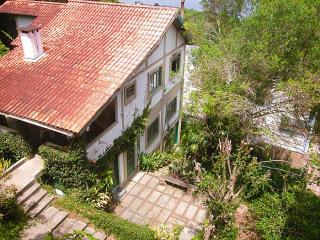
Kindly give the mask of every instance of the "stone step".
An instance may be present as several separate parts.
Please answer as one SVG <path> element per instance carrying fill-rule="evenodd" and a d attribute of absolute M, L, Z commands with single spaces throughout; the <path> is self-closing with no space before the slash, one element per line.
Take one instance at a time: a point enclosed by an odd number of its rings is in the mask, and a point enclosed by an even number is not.
<path fill-rule="evenodd" d="M 37 217 L 41 219 L 45 222 L 45 224 L 50 230 L 50 232 L 52 232 L 67 218 L 68 214 L 67 212 L 61 211 L 54 207 L 48 207 Z"/>
<path fill-rule="evenodd" d="M 34 194 L 40 187 L 41 186 L 37 183 L 33 183 L 29 188 L 24 191 L 18 196 L 17 195 L 17 200 L 18 204 L 22 204 L 23 203 L 31 197 L 33 193 Z"/>
<path fill-rule="evenodd" d="M 107 238 L 106 234 L 103 234 L 105 233 L 98 231 L 100 232 L 96 232 L 93 236 L 95 238 L 99 240 L 105 240 Z"/>
<path fill-rule="evenodd" d="M 36 180 L 34 179 L 30 180 L 28 180 L 30 181 L 26 183 L 21 189 L 17 191 L 16 195 L 16 199 L 17 198 L 20 196 L 32 186 L 36 183 Z M 12 174 L 14 174 L 13 172 Z"/>
<path fill-rule="evenodd" d="M 39 203 L 34 206 L 30 212 L 29 211 L 30 216 L 34 218 L 35 217 L 43 211 L 54 199 L 54 197 L 49 195 L 47 195 L 42 199 L 41 199 Z"/>
<path fill-rule="evenodd" d="M 69 218 L 66 218 L 53 232 L 53 236 L 56 237 L 61 237 L 67 234 L 74 232 L 74 230 L 84 230 L 87 225 L 86 223 Z"/>
<path fill-rule="evenodd" d="M 37 204 L 47 195 L 47 192 L 41 188 L 37 190 L 29 199 L 25 201 L 22 205 L 25 211 L 28 212 Z"/>
<path fill-rule="evenodd" d="M 90 234 L 93 235 L 95 234 L 95 230 L 92 228 L 88 226 L 84 229 L 85 232 Z"/>

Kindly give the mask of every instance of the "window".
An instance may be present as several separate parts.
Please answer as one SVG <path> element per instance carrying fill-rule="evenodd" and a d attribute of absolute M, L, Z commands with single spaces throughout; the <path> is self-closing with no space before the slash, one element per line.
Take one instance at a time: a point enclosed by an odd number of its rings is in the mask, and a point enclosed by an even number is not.
<path fill-rule="evenodd" d="M 179 55 L 174 56 L 171 61 L 171 72 L 178 73 L 180 70 L 180 62 L 181 54 L 177 54 Z"/>
<path fill-rule="evenodd" d="M 302 134 L 304 129 L 307 127 L 307 123 L 300 119 L 296 119 L 285 115 L 284 114 L 281 118 L 279 129 L 279 130 L 287 133 L 292 135 L 295 134 Z"/>
<path fill-rule="evenodd" d="M 159 133 L 159 117 L 157 117 L 149 126 L 147 129 L 147 145 L 150 145 L 157 137 Z"/>
<path fill-rule="evenodd" d="M 99 116 L 90 126 L 88 132 L 86 132 L 85 137 L 87 143 L 91 142 L 93 140 L 100 134 L 107 129 L 117 121 L 116 116 L 116 99 L 114 99 Z"/>
<path fill-rule="evenodd" d="M 149 73 L 149 92 L 152 93 L 160 86 L 161 86 L 162 74 L 162 67 L 159 67 L 156 71 Z"/>
<path fill-rule="evenodd" d="M 166 118 L 167 122 L 173 117 L 177 110 L 177 97 L 175 97 L 171 102 L 167 104 L 166 113 Z"/>
<path fill-rule="evenodd" d="M 132 83 L 125 87 L 125 104 L 127 104 L 133 100 L 135 98 L 136 94 L 136 85 L 134 81 L 133 83 Z"/>

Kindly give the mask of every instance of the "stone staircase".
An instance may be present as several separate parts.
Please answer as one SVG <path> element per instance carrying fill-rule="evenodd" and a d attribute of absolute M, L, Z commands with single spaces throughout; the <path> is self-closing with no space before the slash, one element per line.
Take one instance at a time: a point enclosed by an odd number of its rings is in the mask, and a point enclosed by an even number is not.
<path fill-rule="evenodd" d="M 105 233 L 96 230 L 88 225 L 88 223 L 81 221 L 70 216 L 69 212 L 62 211 L 51 205 L 54 197 L 50 195 L 37 183 L 35 179 L 39 174 L 43 167 L 43 161 L 39 155 L 35 155 L 30 159 L 23 159 L 16 163 L 15 166 L 7 171 L 7 179 L 2 183 L 6 186 L 14 185 L 17 190 L 16 198 L 19 205 L 21 205 L 31 218 L 27 227 L 22 234 L 21 240 L 42 240 L 47 233 L 52 232 L 55 237 L 60 237 L 66 234 L 71 233 L 75 230 L 83 230 L 93 235 L 97 240 L 113 239 L 112 236 L 107 237 Z"/>
<path fill-rule="evenodd" d="M 82 230 L 91 234 L 98 240 L 104 240 L 106 239 L 111 240 L 112 238 L 111 236 L 107 237 L 103 232 L 97 231 L 93 228 L 89 226 L 87 222 L 80 221 L 70 216 L 69 217 L 69 213 L 60 210 L 50 205 L 54 199 L 54 197 L 50 195 L 33 179 L 26 187 L 19 191 L 16 197 L 17 201 L 24 209 L 29 215 L 32 219 L 29 225 L 25 230 L 22 235 L 22 240 L 41 240 L 47 233 L 51 232 L 56 237 L 61 237 L 66 234 L 71 233 L 75 230 Z"/>

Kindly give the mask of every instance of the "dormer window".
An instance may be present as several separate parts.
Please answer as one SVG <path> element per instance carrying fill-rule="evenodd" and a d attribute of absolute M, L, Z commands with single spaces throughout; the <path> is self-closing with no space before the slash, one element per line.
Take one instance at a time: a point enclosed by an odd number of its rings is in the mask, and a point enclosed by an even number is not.
<path fill-rule="evenodd" d="M 29 26 L 28 27 L 24 27 L 18 28 L 20 35 L 25 59 L 31 61 L 36 61 L 41 57 L 45 54 L 44 53 L 42 41 L 40 33 L 40 27 Z"/>

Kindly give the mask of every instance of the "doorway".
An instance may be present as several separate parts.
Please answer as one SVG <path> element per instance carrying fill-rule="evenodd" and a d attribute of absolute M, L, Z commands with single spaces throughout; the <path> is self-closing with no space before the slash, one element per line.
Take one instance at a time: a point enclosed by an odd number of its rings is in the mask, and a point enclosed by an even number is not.
<path fill-rule="evenodd" d="M 134 175 L 136 168 L 135 159 L 135 145 L 133 144 L 127 149 L 126 154 L 126 181 L 128 181 Z"/>

